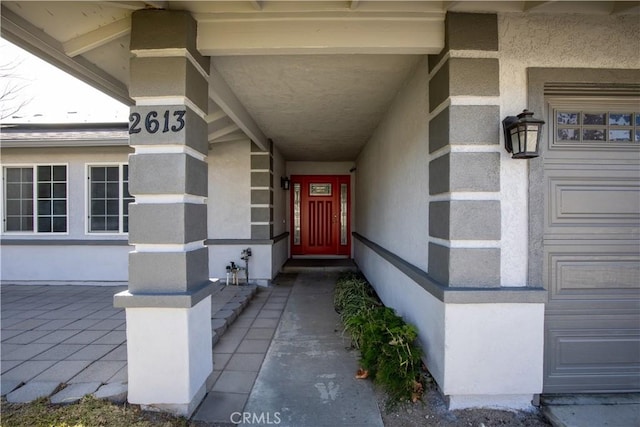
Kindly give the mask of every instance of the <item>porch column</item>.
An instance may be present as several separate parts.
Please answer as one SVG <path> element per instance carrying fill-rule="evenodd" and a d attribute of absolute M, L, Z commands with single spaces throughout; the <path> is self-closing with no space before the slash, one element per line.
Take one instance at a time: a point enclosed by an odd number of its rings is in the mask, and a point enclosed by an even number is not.
<path fill-rule="evenodd" d="M 506 156 L 500 145 L 501 119 L 500 104 L 500 59 L 497 15 L 491 14 L 448 13 L 445 22 L 445 48 L 439 56 L 430 56 L 429 106 L 431 117 L 429 125 L 429 149 L 431 157 L 429 165 L 429 230 L 430 238 L 428 260 L 429 275 L 456 294 L 455 300 L 444 304 L 444 335 L 443 374 L 439 384 L 452 409 L 489 405 L 516 408 L 528 408 L 534 395 L 542 391 L 544 305 L 538 297 L 531 299 L 525 292 L 505 298 L 501 292 L 514 284 L 502 282 L 501 273 L 502 225 L 501 215 L 505 212 L 501 189 L 501 158 Z M 495 300 L 477 298 L 494 292 Z M 487 294 L 477 288 L 486 288 Z"/>
<path fill-rule="evenodd" d="M 448 13 L 445 22 L 445 47 L 440 55 L 428 57 L 431 77 L 429 84 L 429 108 L 433 118 L 429 124 L 429 151 L 433 157 L 429 165 L 429 193 L 431 197 L 429 227 L 431 239 L 428 264 L 429 274 L 444 285 L 459 287 L 500 287 L 500 249 L 501 227 L 499 128 L 500 118 L 499 95 L 499 62 L 497 55 L 498 39 L 496 15 L 482 14 Z"/>
<path fill-rule="evenodd" d="M 189 13 L 181 11 L 141 10 L 132 15 L 130 78 L 130 96 L 136 100 L 136 106 L 131 108 L 130 123 L 130 144 L 136 151 L 129 156 L 130 174 L 130 192 L 137 200 L 129 208 L 129 242 L 135 247 L 129 257 L 129 290 L 115 296 L 115 305 L 126 309 L 128 359 L 128 400 L 147 409 L 164 410 L 187 416 L 191 415 L 206 393 L 206 380 L 212 372 L 211 305 L 211 290 L 208 271 L 207 228 L 207 127 L 204 119 L 207 109 L 209 60 L 196 51 L 196 22 Z"/>

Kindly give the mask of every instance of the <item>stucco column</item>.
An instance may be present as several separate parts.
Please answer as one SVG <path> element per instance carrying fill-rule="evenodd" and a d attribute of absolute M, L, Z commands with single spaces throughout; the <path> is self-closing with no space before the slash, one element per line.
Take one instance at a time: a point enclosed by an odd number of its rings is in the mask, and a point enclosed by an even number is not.
<path fill-rule="evenodd" d="M 481 288 L 498 296 L 505 285 L 501 280 L 502 208 L 501 186 L 514 184 L 501 182 L 501 160 L 504 155 L 500 143 L 501 121 L 499 33 L 497 15 L 491 14 L 448 13 L 445 22 L 445 48 L 440 55 L 430 56 L 429 107 L 431 118 L 429 125 L 429 236 L 428 274 L 447 288 L 458 291 L 456 303 L 444 303 L 443 340 L 446 344 L 439 383 L 452 409 L 488 405 L 521 408 L 529 407 L 534 395 L 542 391 L 544 304 L 538 299 L 532 301 L 521 294 L 514 293 L 512 297 L 479 302 L 472 294 Z"/>
<path fill-rule="evenodd" d="M 129 208 L 129 242 L 135 247 L 129 257 L 129 290 L 115 296 L 115 305 L 126 308 L 128 356 L 128 401 L 152 409 L 165 410 L 189 416 L 206 394 L 206 379 L 212 373 L 211 300 L 208 269 L 207 230 L 207 128 L 204 118 L 207 106 L 209 60 L 195 51 L 196 23 L 189 13 L 178 11 L 142 10 L 134 13 L 132 19 L 130 77 L 130 96 L 137 102 L 130 115 L 130 145 L 136 150 L 130 156 L 130 192 L 137 199 Z"/>
<path fill-rule="evenodd" d="M 448 13 L 445 22 L 445 47 L 440 55 L 429 57 L 430 78 L 429 85 L 429 108 L 432 118 L 429 124 L 429 150 L 432 157 L 429 166 L 430 219 L 429 274 L 444 285 L 455 287 L 500 287 L 500 250 L 501 226 L 499 130 L 500 131 L 498 36 L 496 15 L 486 14 Z"/>

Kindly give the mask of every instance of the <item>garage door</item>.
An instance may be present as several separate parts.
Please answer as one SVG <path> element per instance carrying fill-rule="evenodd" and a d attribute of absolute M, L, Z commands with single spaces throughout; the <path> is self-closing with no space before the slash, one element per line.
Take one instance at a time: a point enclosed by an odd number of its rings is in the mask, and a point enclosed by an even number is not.
<path fill-rule="evenodd" d="M 627 97 L 619 99 L 573 98 L 547 98 L 548 141 L 539 160 L 544 164 L 544 193 L 543 280 L 549 293 L 545 316 L 545 393 L 586 393 L 640 391 L 640 108 L 640 99 Z"/>

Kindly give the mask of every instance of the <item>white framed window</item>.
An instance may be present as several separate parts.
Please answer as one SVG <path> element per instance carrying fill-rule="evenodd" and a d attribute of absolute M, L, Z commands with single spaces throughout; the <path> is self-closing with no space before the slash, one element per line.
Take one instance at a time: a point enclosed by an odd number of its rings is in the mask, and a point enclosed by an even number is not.
<path fill-rule="evenodd" d="M 4 192 L 3 209 L 3 231 L 11 233 L 68 233 L 68 186 L 67 165 L 62 164 L 46 165 L 38 165 L 26 165 L 4 166 L 3 171 L 3 188 Z"/>
<path fill-rule="evenodd" d="M 128 233 L 128 205 L 134 201 L 128 190 L 128 164 L 92 164 L 87 166 L 87 232 L 92 233 Z"/>

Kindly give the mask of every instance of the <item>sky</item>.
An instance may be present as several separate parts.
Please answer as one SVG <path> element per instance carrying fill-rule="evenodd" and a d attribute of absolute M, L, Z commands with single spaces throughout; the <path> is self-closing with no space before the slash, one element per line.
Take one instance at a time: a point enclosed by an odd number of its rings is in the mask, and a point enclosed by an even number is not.
<path fill-rule="evenodd" d="M 18 88 L 15 100 L 7 100 L 7 96 L 2 96 L 2 110 L 13 109 L 25 102 L 18 112 L 2 120 L 2 123 L 84 123 L 107 122 L 127 122 L 129 111 L 128 107 L 90 86 L 3 39 L 0 39 L 0 71 L 1 75 L 0 90 L 4 95 L 9 87 Z"/>

